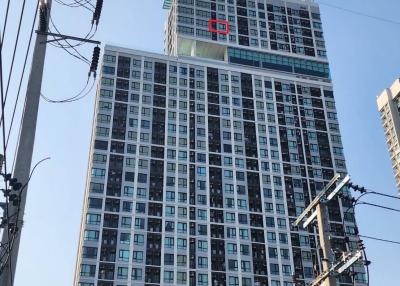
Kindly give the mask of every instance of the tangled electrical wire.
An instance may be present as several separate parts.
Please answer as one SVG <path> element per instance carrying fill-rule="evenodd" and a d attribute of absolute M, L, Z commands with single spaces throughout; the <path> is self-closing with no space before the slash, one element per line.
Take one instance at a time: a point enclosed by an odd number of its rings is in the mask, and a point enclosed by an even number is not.
<path fill-rule="evenodd" d="M 52 35 L 53 40 L 49 41 L 50 44 L 55 47 L 63 50 L 70 55 L 88 65 L 90 68 L 87 81 L 84 87 L 75 95 L 71 97 L 59 100 L 53 99 L 50 98 L 41 93 L 41 97 L 48 103 L 69 103 L 78 101 L 86 97 L 93 89 L 95 82 L 100 53 L 100 49 L 98 46 L 94 48 L 92 60 L 91 61 L 83 55 L 77 48 L 78 47 L 86 43 L 87 40 L 91 40 L 95 36 L 99 22 L 103 4 L 103 0 L 97 0 L 96 6 L 93 5 L 90 0 L 74 0 L 71 4 L 60 0 L 54 0 L 60 4 L 72 8 L 76 8 L 83 7 L 93 12 L 93 17 L 91 23 L 91 27 L 89 31 L 78 43 L 72 44 L 71 42 L 61 35 L 60 28 L 59 30 L 50 14 L 50 18 L 49 16 L 51 27 L 49 25 L 49 31 Z M 95 76 L 93 82 L 88 89 L 90 77 L 91 73 Z M 52 32 L 52 28 L 60 36 L 59 38 Z"/>
<path fill-rule="evenodd" d="M 89 89 L 85 92 L 86 88 L 88 87 L 89 79 L 88 80 L 85 86 L 79 93 L 72 97 L 60 100 L 57 100 L 51 99 L 47 97 L 41 93 L 41 96 L 46 102 L 51 103 L 59 103 L 57 104 L 66 103 L 70 103 L 78 101 L 84 98 L 88 95 L 89 95 L 92 90 L 93 90 L 95 83 L 95 79 L 93 79 L 92 83 Z"/>
<path fill-rule="evenodd" d="M 10 184 L 10 189 L 4 189 L 2 190 L 6 198 L 6 202 L 2 205 L 3 209 L 3 215 L 1 223 L 0 228 L 3 228 L 3 232 L 7 233 L 7 242 L 1 243 L 0 246 L 0 275 L 1 275 L 10 262 L 11 254 L 13 248 L 17 237 L 18 232 L 23 227 L 23 222 L 20 218 L 21 197 L 23 196 L 26 189 L 37 167 L 46 160 L 50 160 L 50 156 L 41 160 L 35 164 L 31 171 L 28 179 L 25 184 L 20 183 L 16 178 L 12 178 L 10 174 L 0 174 L 4 177 L 5 182 Z M 9 214 L 7 206 L 8 202 L 10 202 L 17 207 L 17 211 L 13 214 Z"/>
<path fill-rule="evenodd" d="M 359 205 L 365 205 L 379 208 L 391 211 L 400 212 L 400 210 L 393 208 L 377 204 L 370 203 L 360 200 L 368 195 L 373 195 L 380 196 L 393 199 L 400 200 L 400 197 L 390 195 L 375 191 L 369 190 L 364 187 L 356 185 L 350 182 L 348 185 L 349 188 L 361 194 L 356 198 L 341 194 L 340 195 L 341 198 L 350 202 L 350 205 L 344 213 L 343 216 L 343 224 L 347 214 L 352 210 L 354 214 L 355 207 Z M 363 252 L 364 260 L 364 265 L 366 266 L 367 284 L 368 285 L 370 284 L 370 280 L 369 265 L 372 263 L 368 260 L 365 247 L 362 239 L 360 238 L 365 238 L 379 241 L 394 244 L 400 245 L 400 242 L 368 236 L 362 235 L 359 232 L 357 224 L 354 218 L 353 222 L 355 226 L 355 235 L 358 236 L 358 245 L 359 249 Z M 353 277 L 353 283 L 355 283 L 355 279 Z"/>
<path fill-rule="evenodd" d="M 81 7 L 86 9 L 92 12 L 94 12 L 95 7 L 94 6 L 91 2 L 90 0 L 75 0 L 71 3 L 67 3 L 61 0 L 55 0 L 58 4 L 71 8 L 79 8 Z"/>

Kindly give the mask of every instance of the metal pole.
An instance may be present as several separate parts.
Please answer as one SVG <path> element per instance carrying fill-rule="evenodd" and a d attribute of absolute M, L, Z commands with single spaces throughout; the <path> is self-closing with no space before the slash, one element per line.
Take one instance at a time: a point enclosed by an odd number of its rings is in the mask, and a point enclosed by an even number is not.
<path fill-rule="evenodd" d="M 18 145 L 18 148 L 13 177 L 17 179 L 23 186 L 27 183 L 29 179 L 33 152 L 38 112 L 42 81 L 46 50 L 47 34 L 37 34 L 33 56 L 31 70 L 27 87 L 26 96 L 26 103 L 24 107 L 21 134 Z M 10 257 L 4 270 L 0 276 L 0 286 L 13 286 L 14 282 L 13 276 L 15 272 L 17 261 L 21 235 L 23 218 L 26 203 L 27 187 L 22 191 L 20 206 L 15 206 L 11 203 L 8 205 L 9 213 L 11 217 L 9 223 L 17 225 L 18 229 L 15 235 L 11 250 Z M 40 8 L 47 7 L 47 15 L 42 15 L 46 18 L 45 26 L 47 32 L 52 0 L 40 0 Z M 1 242 L 4 246 L 9 242 L 8 231 L 4 230 Z M 18 222 L 16 220 L 19 211 Z M 13 273 L 10 273 L 10 268 Z M 41 25 L 39 19 L 39 26 Z"/>
<path fill-rule="evenodd" d="M 318 225 L 320 241 L 320 246 L 323 253 L 322 264 L 323 268 L 321 272 L 329 270 L 331 266 L 334 261 L 334 256 L 331 250 L 330 236 L 330 232 L 328 218 L 328 210 L 326 205 L 322 201 L 316 207 Z M 325 286 L 338 286 L 336 279 L 330 275 L 325 279 L 322 285 Z"/>

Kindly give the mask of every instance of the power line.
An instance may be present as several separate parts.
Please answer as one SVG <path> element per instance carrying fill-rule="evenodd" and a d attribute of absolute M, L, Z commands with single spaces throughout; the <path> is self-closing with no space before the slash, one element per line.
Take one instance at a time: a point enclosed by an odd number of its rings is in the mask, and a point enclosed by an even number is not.
<path fill-rule="evenodd" d="M 1 119 L 2 123 L 3 121 L 2 128 L 2 135 L 4 166 L 4 174 L 5 190 L 8 190 L 8 186 L 7 177 L 8 176 L 7 169 L 7 161 L 5 131 L 5 123 L 4 119 L 5 113 L 4 88 L 3 79 L 3 73 L 2 48 L 3 44 L 4 34 L 1 36 L 0 47 L 0 83 L 1 105 L 1 113 L 2 111 Z M 10 242 L 10 237 L 9 214 L 9 199 L 6 195 L 6 204 L 5 208 L 7 219 L 6 231 L 7 231 L 7 243 L 8 252 L 11 253 Z M 9 266 L 10 278 L 11 286 L 13 283 L 13 272 L 11 262 L 7 265 Z"/>
<path fill-rule="evenodd" d="M 66 49 L 66 47 L 59 42 L 59 40 L 55 39 L 57 38 L 53 36 L 53 37 L 60 46 L 59 47 L 61 48 L 71 55 L 81 60 L 89 65 L 90 65 L 90 61 L 79 52 L 76 48 L 72 46 L 68 40 L 64 39 L 63 41 L 65 41 L 68 45 L 71 48 L 79 55 L 75 55 Z M 56 31 L 60 34 L 60 32 L 58 28 L 56 26 L 51 16 L 50 15 L 50 19 L 51 23 Z"/>
<path fill-rule="evenodd" d="M 1 39 L 1 43 L 5 42 L 4 41 L 4 40 L 6 29 L 8 18 L 10 4 L 10 0 L 8 0 L 6 11 L 6 13 L 3 26 L 3 30 Z M 2 49 L 2 44 L 1 44 L 0 49 Z"/>
<path fill-rule="evenodd" d="M 384 206 L 370 203 L 364 202 L 359 202 L 356 204 L 361 205 L 367 205 L 375 207 L 384 209 L 392 211 L 399 212 L 400 214 L 400 209 L 396 209 L 389 207 Z"/>
<path fill-rule="evenodd" d="M 400 242 L 398 241 L 394 241 L 380 238 L 368 236 L 362 235 L 358 235 L 361 237 L 373 240 L 384 242 L 400 245 Z"/>
<path fill-rule="evenodd" d="M 64 39 L 63 41 L 65 41 L 68 45 L 71 48 L 83 59 L 88 62 L 90 62 L 87 58 L 82 55 L 76 48 L 72 46 L 68 40 Z M 57 31 L 57 33 L 61 34 L 60 31 L 56 26 L 54 22 L 52 17 L 50 15 L 50 19 L 51 23 L 56 31 Z M 58 40 L 57 42 L 59 42 Z"/>
<path fill-rule="evenodd" d="M 399 212 L 400 212 L 400 210 L 380 205 L 365 202 L 359 201 L 361 198 L 367 195 L 371 194 L 380 195 L 386 197 L 397 199 L 400 199 L 397 197 L 393 196 L 384 194 L 379 192 L 371 191 L 367 191 L 363 193 L 356 199 L 352 199 L 352 205 L 348 207 L 346 211 L 343 216 L 343 224 L 344 222 L 344 215 L 352 209 L 354 210 L 357 205 L 362 205 L 362 204 L 380 208 L 392 211 Z M 374 240 L 389 243 L 400 245 L 400 242 L 385 239 L 374 237 L 362 235 L 358 234 L 358 230 L 356 234 L 360 237 Z M 367 285 L 370 285 L 370 276 L 369 265 L 370 263 L 367 258 L 365 249 L 364 247 L 363 251 L 365 262 L 367 278 Z M 350 182 L 349 187 L 355 190 L 359 190 L 359 186 L 354 186 Z M 354 223 L 357 230 L 358 228 L 357 223 L 355 220 Z M 349 199 L 348 196 L 347 199 Z"/>
<path fill-rule="evenodd" d="M 378 192 L 372 191 L 367 191 L 367 194 L 373 194 L 386 197 L 388 198 L 392 198 L 395 199 L 400 200 L 400 197 L 386 194 Z"/>
<path fill-rule="evenodd" d="M 56 45 L 52 43 L 50 43 L 52 46 L 57 47 L 62 49 L 67 53 L 77 59 L 83 62 L 88 65 L 89 65 L 91 64 L 80 57 L 78 55 L 74 54 L 64 47 L 60 45 Z M 53 39 L 59 43 L 59 41 L 55 38 L 57 37 L 53 36 Z M 51 30 L 50 31 L 51 33 Z"/>
<path fill-rule="evenodd" d="M 59 42 L 59 40 L 57 41 L 58 45 L 52 44 L 54 47 L 65 48 L 77 47 L 87 43 L 85 40 L 91 40 L 95 35 L 97 31 L 97 24 L 94 31 L 93 30 L 93 23 L 89 31 L 84 37 L 81 41 L 76 44 L 70 45 L 64 45 Z"/>
<path fill-rule="evenodd" d="M 55 0 L 58 4 L 71 8 L 79 8 L 81 7 L 86 9 L 90 11 L 90 12 L 94 12 L 91 8 L 95 9 L 94 8 L 93 4 L 88 0 L 86 0 L 82 3 L 78 2 L 79 1 L 74 0 L 75 4 L 73 3 L 66 3 L 60 0 Z M 90 7 L 86 6 L 87 3 Z"/>
<path fill-rule="evenodd" d="M 19 39 L 21 28 L 23 17 L 25 9 L 26 0 L 24 0 L 22 6 L 19 22 L 16 39 L 15 42 L 12 59 L 8 77 L 8 79 L 5 94 L 4 104 L 6 104 L 9 87 L 13 71 L 16 53 L 18 47 Z M 0 126 L 2 123 L 3 122 L 0 122 Z"/>
<path fill-rule="evenodd" d="M 338 6 L 328 3 L 320 1 L 318 1 L 319 4 L 325 6 L 343 11 L 354 14 L 356 15 L 365 17 L 370 18 L 375 20 L 384 22 L 397 25 L 400 25 L 400 22 L 393 20 L 377 16 L 372 15 L 362 12 L 346 8 Z"/>
<path fill-rule="evenodd" d="M 76 95 L 72 97 L 65 99 L 61 100 L 57 100 L 51 99 L 41 94 L 41 96 L 46 102 L 53 103 L 69 103 L 81 100 L 82 99 L 88 95 L 93 89 L 95 83 L 95 79 L 93 79 L 93 82 L 90 88 L 83 94 L 88 85 L 89 79 L 87 82 L 85 86 L 82 91 L 81 91 Z"/>
<path fill-rule="evenodd" d="M 30 36 L 28 44 L 26 51 L 23 67 L 20 78 L 17 94 L 14 106 L 11 120 L 7 138 L 6 145 L 7 147 L 9 142 L 11 132 L 13 125 L 17 107 L 19 99 L 21 89 L 23 80 L 25 73 L 27 62 L 31 47 L 35 25 L 38 13 L 39 2 L 38 1 L 36 5 L 34 17 L 31 29 Z M 15 161 L 15 156 L 14 159 Z"/>

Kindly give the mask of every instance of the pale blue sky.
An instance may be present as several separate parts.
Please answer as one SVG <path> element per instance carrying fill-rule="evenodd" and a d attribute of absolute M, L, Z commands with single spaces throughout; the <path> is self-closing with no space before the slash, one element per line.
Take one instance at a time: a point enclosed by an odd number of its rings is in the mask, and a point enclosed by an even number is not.
<path fill-rule="evenodd" d="M 36 285 L 71 286 L 73 279 L 80 225 L 94 102 L 94 91 L 87 99 L 72 104 L 56 105 L 41 102 L 34 162 L 48 156 L 53 158 L 38 169 L 30 184 L 20 255 L 15 286 Z M 337 106 L 349 171 L 353 181 L 372 189 L 390 194 L 396 194 L 395 185 L 383 132 L 375 102 L 376 96 L 399 76 L 400 59 L 398 30 L 400 25 L 389 24 L 321 5 L 321 10 L 335 90 Z M 161 8 L 162 0 L 115 0 L 105 1 L 100 25 L 96 38 L 100 41 L 143 50 L 163 53 L 163 36 L 165 12 Z M 67 55 L 62 50 L 49 47 L 42 91 L 47 97 L 62 98 L 71 96 L 83 87 L 89 67 Z M 371 285 L 395 285 L 399 282 L 398 273 L 398 259 L 400 247 L 366 240 L 368 257 L 371 261 Z M 360 205 L 356 213 L 362 234 L 396 240 L 400 237 L 399 214 Z M 65 34 L 84 35 L 88 31 L 91 15 L 84 10 L 66 8 L 54 3 L 53 17 L 60 30 Z M 400 2 L 396 0 L 336 0 L 334 5 L 394 20 L 398 18 Z M 7 32 L 3 59 L 9 60 L 15 32 L 17 15 L 10 15 L 10 28 Z M 23 27 L 22 48 L 27 44 L 27 35 L 34 9 L 32 1 L 29 2 Z M 399 202 L 374 197 L 369 200 L 399 208 Z M 93 46 L 81 49 L 87 57 L 91 58 Z M 18 11 L 22 1 L 12 1 L 12 11 Z M 0 4 L 0 19 L 3 19 L 5 5 L 3 0 Z M 13 80 L 10 98 L 14 97 L 17 80 Z M 15 70 L 20 68 L 20 59 Z M 11 145 L 10 158 L 13 151 Z"/>

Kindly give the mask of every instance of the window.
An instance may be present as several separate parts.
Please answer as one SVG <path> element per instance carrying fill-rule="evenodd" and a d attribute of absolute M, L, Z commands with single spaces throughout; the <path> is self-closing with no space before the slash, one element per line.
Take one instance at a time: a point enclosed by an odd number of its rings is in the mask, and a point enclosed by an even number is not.
<path fill-rule="evenodd" d="M 226 222 L 229 223 L 234 223 L 235 221 L 235 213 L 227 213 L 225 214 Z"/>
<path fill-rule="evenodd" d="M 275 222 L 273 217 L 266 217 L 266 225 L 267 227 L 271 227 L 274 228 L 275 226 Z"/>
<path fill-rule="evenodd" d="M 206 257 L 198 257 L 198 267 L 201 268 L 208 268 L 208 258 Z"/>
<path fill-rule="evenodd" d="M 242 278 L 242 286 L 251 286 L 253 285 L 252 282 L 251 278 Z"/>
<path fill-rule="evenodd" d="M 165 237 L 164 244 L 165 248 L 172 248 L 173 250 L 174 246 L 174 238 L 170 237 Z"/>
<path fill-rule="evenodd" d="M 267 232 L 267 241 L 271 243 L 276 243 L 276 234 L 273 232 Z"/>
<path fill-rule="evenodd" d="M 126 267 L 118 267 L 117 274 L 117 278 L 119 279 L 126 280 L 128 277 L 128 268 Z"/>
<path fill-rule="evenodd" d="M 272 258 L 277 259 L 278 257 L 278 252 L 277 248 L 275 248 L 269 247 L 268 250 L 269 258 Z"/>
<path fill-rule="evenodd" d="M 236 229 L 234 228 L 227 228 L 227 238 L 236 238 Z"/>
<path fill-rule="evenodd" d="M 197 167 L 197 174 L 200 176 L 205 176 L 206 174 L 206 167 Z"/>
<path fill-rule="evenodd" d="M 84 233 L 84 240 L 87 241 L 98 241 L 99 237 L 99 233 L 98 231 L 90 230 L 85 230 Z"/>
<path fill-rule="evenodd" d="M 144 235 L 140 234 L 135 234 L 134 237 L 134 245 L 144 245 Z"/>
<path fill-rule="evenodd" d="M 86 223 L 89 225 L 100 225 L 101 217 L 101 215 L 99 214 L 92 214 L 88 213 L 86 216 Z"/>
<path fill-rule="evenodd" d="M 132 274 L 131 276 L 132 280 L 142 280 L 142 269 L 136 268 L 132 268 Z"/>
<path fill-rule="evenodd" d="M 121 220 L 121 227 L 124 228 L 131 228 L 132 218 L 130 217 L 122 217 Z"/>
<path fill-rule="evenodd" d="M 92 168 L 92 177 L 97 178 L 103 179 L 105 178 L 106 170 L 104 169 L 96 168 Z"/>
<path fill-rule="evenodd" d="M 173 283 L 174 281 L 174 272 L 172 271 L 164 271 L 164 282 L 167 283 Z"/>
<path fill-rule="evenodd" d="M 276 210 L 278 214 L 285 214 L 285 206 L 282 204 L 276 204 Z"/>
<path fill-rule="evenodd" d="M 175 207 L 171 206 L 166 206 L 165 209 L 165 215 L 171 217 L 175 216 Z"/>
<path fill-rule="evenodd" d="M 233 243 L 228 243 L 227 246 L 227 250 L 228 254 L 233 254 L 233 255 L 237 254 L 237 245 Z"/>
<path fill-rule="evenodd" d="M 206 210 L 198 209 L 198 219 L 201 220 L 207 220 L 207 212 Z"/>
<path fill-rule="evenodd" d="M 178 238 L 177 241 L 177 245 L 178 249 L 186 250 L 185 249 L 187 248 L 187 240 L 182 238 Z"/>
<path fill-rule="evenodd" d="M 279 275 L 280 274 L 279 265 L 277 264 L 270 264 L 270 268 L 271 274 L 275 275 Z"/>
<path fill-rule="evenodd" d="M 291 266 L 289 265 L 282 265 L 282 271 L 284 276 L 291 276 Z"/>
<path fill-rule="evenodd" d="M 309 246 L 309 237 L 307 236 L 301 236 L 299 237 L 300 241 L 300 246 Z"/>
<path fill-rule="evenodd" d="M 186 203 L 187 201 L 187 194 L 185 193 L 179 192 L 178 195 L 178 202 L 181 203 Z"/>
<path fill-rule="evenodd" d="M 169 265 L 173 266 L 174 264 L 174 254 L 164 254 L 164 263 L 165 265 Z"/>
<path fill-rule="evenodd" d="M 130 243 L 131 234 L 129 233 L 121 233 L 120 236 L 120 242 L 121 244 L 125 244 L 129 245 Z M 128 256 L 129 258 L 129 254 L 128 252 Z"/>
<path fill-rule="evenodd" d="M 88 259 L 95 259 L 97 258 L 97 254 L 98 250 L 97 247 L 83 247 L 83 252 L 82 257 Z"/>
<path fill-rule="evenodd" d="M 239 279 L 238 277 L 234 277 L 230 276 L 229 279 L 229 286 L 239 286 Z"/>
<path fill-rule="evenodd" d="M 143 263 L 143 252 L 141 251 L 133 251 L 132 260 L 134 262 L 139 263 Z"/>
<path fill-rule="evenodd" d="M 165 231 L 168 232 L 174 232 L 175 228 L 175 223 L 172 221 L 166 221 L 165 224 Z"/>
<path fill-rule="evenodd" d="M 95 265 L 81 264 L 80 275 L 80 276 L 85 277 L 94 277 L 95 275 L 96 267 Z"/>
<path fill-rule="evenodd" d="M 145 223 L 145 219 L 143 218 L 136 218 L 135 221 L 135 229 L 144 229 Z"/>
<path fill-rule="evenodd" d="M 282 244 L 288 244 L 288 239 L 287 234 L 283 233 L 279 233 L 279 242 Z"/>
<path fill-rule="evenodd" d="M 146 198 L 147 196 L 147 190 L 143 188 L 138 188 L 137 191 L 137 198 Z"/>
<path fill-rule="evenodd" d="M 288 260 L 290 259 L 289 250 L 287 249 L 280 249 L 280 252 L 282 259 Z"/>
<path fill-rule="evenodd" d="M 187 224 L 185 223 L 178 222 L 178 233 L 187 233 Z"/>
<path fill-rule="evenodd" d="M 207 252 L 208 250 L 208 245 L 207 241 L 198 240 L 198 250 L 201 252 Z"/>
<path fill-rule="evenodd" d="M 187 265 L 187 259 L 186 255 L 177 255 L 177 266 L 186 267 Z"/>
<path fill-rule="evenodd" d="M 247 208 L 247 201 L 243 199 L 238 199 L 237 201 L 238 207 L 239 209 L 243 209 L 246 210 Z"/>
<path fill-rule="evenodd" d="M 103 193 L 104 188 L 104 184 L 99 183 L 95 183 L 91 182 L 90 185 L 90 192 L 95 193 Z"/>
<path fill-rule="evenodd" d="M 133 204 L 134 203 L 125 201 L 123 202 L 122 211 L 127 212 L 132 212 L 132 208 Z"/>
<path fill-rule="evenodd" d="M 241 261 L 241 268 L 243 272 L 250 272 L 251 268 L 250 263 L 249 261 Z"/>
<path fill-rule="evenodd" d="M 177 284 L 186 284 L 187 278 L 187 273 L 185 272 L 177 272 Z"/>
<path fill-rule="evenodd" d="M 286 219 L 278 218 L 277 219 L 277 224 L 279 228 L 284 229 L 286 228 Z"/>
<path fill-rule="evenodd" d="M 236 260 L 228 260 L 228 267 L 229 271 L 238 271 L 238 261 Z"/>
<path fill-rule="evenodd" d="M 247 240 L 249 239 L 249 234 L 248 229 L 239 229 L 239 235 L 240 239 Z"/>
<path fill-rule="evenodd" d="M 208 275 L 206 274 L 198 274 L 198 285 L 203 286 L 209 285 L 208 282 Z"/>

